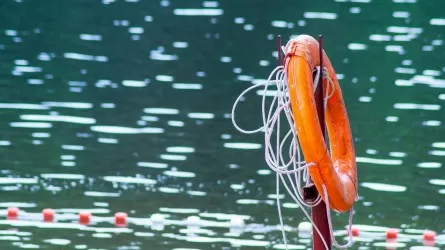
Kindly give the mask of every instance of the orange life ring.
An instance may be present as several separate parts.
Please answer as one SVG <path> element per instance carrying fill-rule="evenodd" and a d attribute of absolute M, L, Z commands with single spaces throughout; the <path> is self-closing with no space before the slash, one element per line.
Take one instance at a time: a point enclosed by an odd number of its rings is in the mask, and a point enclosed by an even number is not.
<path fill-rule="evenodd" d="M 355 150 L 348 117 L 340 87 L 334 70 L 325 52 L 323 50 L 323 65 L 327 70 L 335 89 L 330 88 L 329 92 L 333 92 L 327 102 L 325 116 L 330 145 L 330 154 L 327 148 L 319 123 L 314 96 L 313 73 L 314 68 L 320 65 L 319 44 L 313 37 L 306 35 L 300 35 L 290 41 L 286 48 L 286 68 L 288 79 L 289 95 L 296 129 L 305 160 L 317 164 L 308 169 L 314 184 L 325 202 L 326 200 L 323 190 L 323 183 L 327 190 L 331 209 L 340 212 L 345 212 L 352 207 L 357 197 L 357 180 Z M 325 77 L 323 81 L 325 92 L 327 87 L 327 80 Z"/>

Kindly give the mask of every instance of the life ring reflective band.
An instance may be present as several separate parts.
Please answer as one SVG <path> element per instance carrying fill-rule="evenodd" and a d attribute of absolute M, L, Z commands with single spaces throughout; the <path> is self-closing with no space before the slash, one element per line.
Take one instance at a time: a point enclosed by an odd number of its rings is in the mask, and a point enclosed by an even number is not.
<path fill-rule="evenodd" d="M 285 64 L 288 80 L 289 95 L 291 102 L 291 108 L 293 113 L 295 126 L 304 157 L 307 163 L 312 162 L 317 165 L 309 167 L 309 172 L 316 187 L 325 202 L 326 198 L 323 192 L 323 184 L 327 188 L 330 208 L 339 212 L 348 211 L 353 205 L 356 200 L 358 187 L 357 182 L 356 162 L 354 145 L 349 120 L 340 87 L 334 70 L 325 52 L 323 50 L 323 67 L 327 69 L 333 88 L 328 89 L 330 97 L 327 101 L 325 115 L 325 120 L 329 138 L 330 148 L 329 152 L 319 124 L 314 96 L 313 73 L 314 68 L 320 65 L 319 44 L 313 37 L 306 35 L 300 35 L 290 41 L 285 50 L 286 55 Z M 323 83 L 325 96 L 328 80 L 324 78 Z"/>

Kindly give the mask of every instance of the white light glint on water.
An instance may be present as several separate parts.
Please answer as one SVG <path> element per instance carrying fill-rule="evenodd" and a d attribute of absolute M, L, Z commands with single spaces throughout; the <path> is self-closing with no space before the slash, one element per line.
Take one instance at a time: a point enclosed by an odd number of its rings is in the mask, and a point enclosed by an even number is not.
<path fill-rule="evenodd" d="M 312 19 L 326 19 L 333 20 L 337 18 L 337 14 L 333 13 L 321 12 L 305 12 L 304 15 L 305 18 Z"/>
<path fill-rule="evenodd" d="M 361 186 L 364 187 L 374 190 L 378 191 L 393 192 L 405 192 L 407 189 L 407 187 L 398 185 L 394 185 L 390 184 L 378 183 L 365 182 L 361 183 Z"/>
<path fill-rule="evenodd" d="M 223 14 L 225 12 L 221 9 L 175 9 L 174 12 L 175 15 L 182 16 L 218 16 Z"/>

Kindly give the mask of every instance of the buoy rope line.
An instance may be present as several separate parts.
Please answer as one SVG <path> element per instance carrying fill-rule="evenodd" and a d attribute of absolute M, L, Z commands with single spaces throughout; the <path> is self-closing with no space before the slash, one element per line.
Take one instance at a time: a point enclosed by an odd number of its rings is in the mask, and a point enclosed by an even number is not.
<path fill-rule="evenodd" d="M 63 224 L 58 223 L 72 223 L 76 221 L 79 223 L 78 229 L 83 229 L 83 227 L 89 227 L 94 230 L 104 230 L 94 226 L 100 223 L 114 223 L 115 227 L 120 227 L 123 231 L 128 232 L 130 224 L 145 226 L 151 226 L 153 230 L 159 231 L 164 230 L 164 226 L 170 225 L 181 226 L 185 226 L 192 231 L 199 228 L 204 227 L 230 228 L 231 232 L 238 234 L 245 232 L 259 233 L 257 232 L 268 233 L 277 230 L 282 230 L 282 226 L 253 224 L 246 224 L 244 220 L 248 220 L 241 215 L 232 215 L 230 221 L 212 221 L 200 218 L 199 216 L 191 215 L 184 219 L 175 220 L 169 219 L 169 215 L 156 213 L 147 218 L 135 217 L 130 217 L 124 212 L 116 212 L 113 217 L 104 217 L 95 215 L 91 212 L 86 210 L 75 212 L 63 212 L 58 209 L 44 208 L 41 213 L 23 211 L 16 207 L 8 207 L 6 211 L 0 210 L 0 217 L 5 216 L 11 225 L 16 226 L 29 226 L 33 225 L 43 227 L 37 222 L 54 223 L 55 227 L 61 229 Z M 357 225 L 343 233 L 337 231 L 337 235 L 351 235 L 359 238 L 361 234 L 369 239 L 378 240 L 386 239 L 387 243 L 396 243 L 400 238 L 402 242 L 423 240 L 424 246 L 445 245 L 445 235 L 438 235 L 435 231 L 424 229 L 422 235 L 417 234 L 422 230 L 410 228 L 406 229 L 388 228 L 383 228 L 379 231 L 371 230 L 365 225 Z M 304 234 L 301 237 L 307 238 L 310 231 L 303 222 L 298 224 L 298 228 L 286 227 L 287 231 L 293 231 L 298 230 L 299 234 Z M 7 222 L 0 220 L 3 224 L 7 224 Z M 45 227 L 50 228 L 51 224 Z M 76 228 L 70 226 L 66 228 Z"/>
<path fill-rule="evenodd" d="M 320 194 L 313 202 L 305 202 L 303 195 L 303 188 L 302 183 L 307 183 L 309 180 L 308 168 L 317 164 L 310 162 L 308 163 L 302 160 L 301 152 L 294 123 L 294 119 L 291 110 L 286 70 L 287 66 L 287 61 L 285 66 L 278 66 L 271 72 L 267 80 L 263 82 L 256 83 L 246 89 L 238 96 L 233 105 L 231 115 L 232 122 L 235 128 L 242 133 L 249 134 L 264 132 L 265 158 L 266 163 L 276 174 L 276 196 L 278 212 L 284 243 L 287 249 L 287 240 L 285 234 L 280 202 L 280 181 L 290 196 L 299 206 L 307 218 L 311 223 L 323 242 L 324 246 L 328 249 L 327 244 L 319 229 L 314 223 L 305 207 L 313 207 L 319 204 L 321 200 Z M 262 101 L 262 119 L 263 125 L 257 129 L 251 130 L 242 129 L 236 122 L 236 117 L 235 112 L 237 106 L 247 93 L 263 86 Z M 322 186 L 326 199 L 326 210 L 332 242 L 338 248 L 347 248 L 351 246 L 353 242 L 353 238 L 351 232 L 349 235 L 348 242 L 344 245 L 338 244 L 333 234 L 333 230 L 330 213 L 328 194 L 326 187 Z M 327 79 L 326 89 L 326 93 L 324 97 L 324 109 L 326 109 L 327 101 L 334 92 L 334 84 L 328 73 L 327 68 L 322 69 L 323 78 Z M 268 110 L 266 110 L 266 98 L 268 94 L 268 86 L 275 85 L 277 89 Z M 283 137 L 281 131 L 281 116 L 283 111 L 290 128 Z M 316 67 L 315 71 L 316 75 L 314 79 L 314 92 L 319 83 L 318 80 L 321 72 L 320 67 Z M 352 227 L 353 209 L 349 210 L 349 223 L 348 228 L 350 232 Z M 289 160 L 285 160 L 286 143 L 289 143 L 287 155 L 288 154 Z M 273 141 L 273 135 L 275 131 L 275 141 Z"/>

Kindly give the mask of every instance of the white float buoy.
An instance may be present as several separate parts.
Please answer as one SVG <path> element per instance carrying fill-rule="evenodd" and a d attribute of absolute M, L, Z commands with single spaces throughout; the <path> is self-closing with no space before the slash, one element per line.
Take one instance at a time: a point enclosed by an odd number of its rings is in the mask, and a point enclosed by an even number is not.
<path fill-rule="evenodd" d="M 160 214 L 154 213 L 156 214 L 152 214 L 150 218 L 151 222 L 154 224 L 163 224 L 164 222 L 164 216 L 161 214 Z"/>
<path fill-rule="evenodd" d="M 164 229 L 165 225 L 165 219 L 163 215 L 161 214 L 152 214 L 151 218 L 150 216 L 151 224 L 151 228 L 154 230 L 158 231 L 162 231 Z"/>
<path fill-rule="evenodd" d="M 230 223 L 230 227 L 233 228 L 243 228 L 245 226 L 245 222 L 244 222 L 243 218 L 239 217 L 240 216 L 235 216 L 231 218 Z"/>
<path fill-rule="evenodd" d="M 200 219 L 201 221 L 200 217 L 196 216 L 188 216 L 186 222 L 187 226 L 192 227 L 199 227 L 200 225 Z"/>
<path fill-rule="evenodd" d="M 309 222 L 300 222 L 298 226 L 298 233 L 299 237 L 305 238 L 310 237 L 311 237 L 312 231 L 312 224 Z"/>
<path fill-rule="evenodd" d="M 245 225 L 244 219 L 242 217 L 238 216 L 233 216 L 230 221 L 229 224 L 229 230 L 230 234 L 236 236 L 240 236 L 243 232 Z"/>
<path fill-rule="evenodd" d="M 198 231 L 200 230 L 201 222 L 201 221 L 200 217 L 196 216 L 192 215 L 194 216 L 191 216 L 187 217 L 186 222 L 187 230 L 187 234 L 193 235 Z"/>

